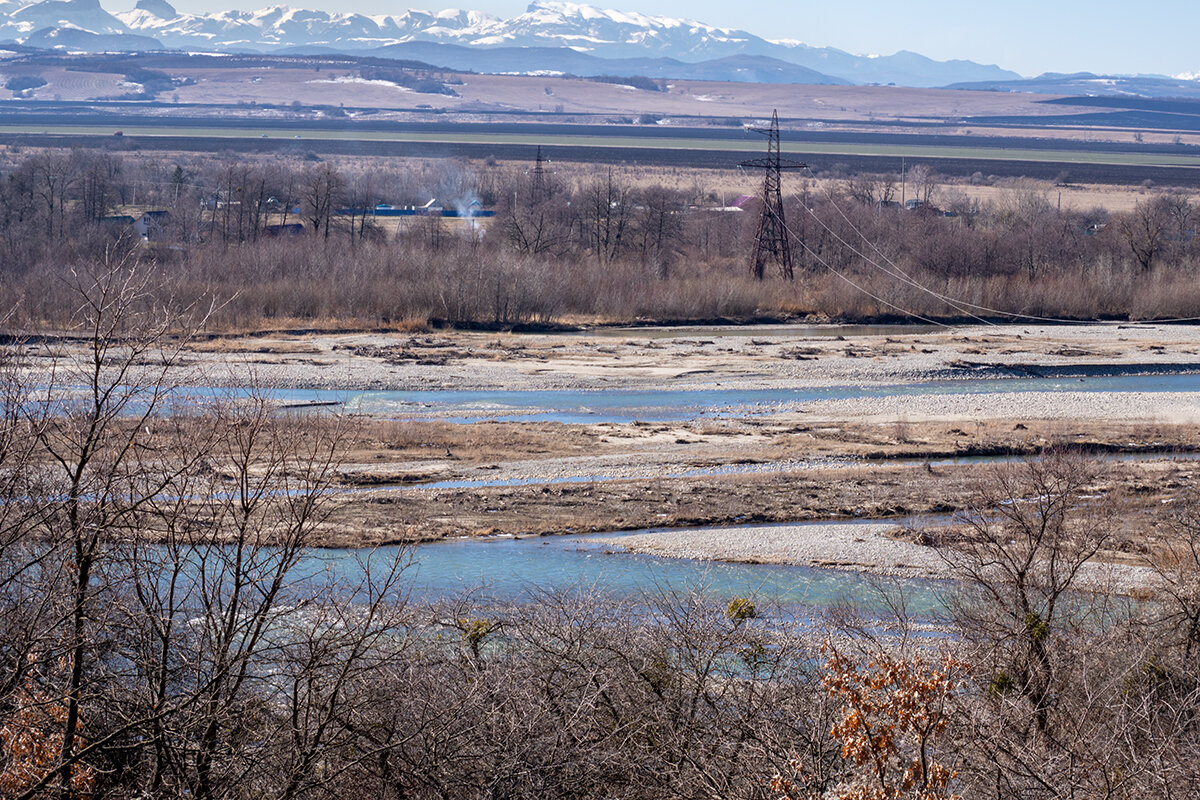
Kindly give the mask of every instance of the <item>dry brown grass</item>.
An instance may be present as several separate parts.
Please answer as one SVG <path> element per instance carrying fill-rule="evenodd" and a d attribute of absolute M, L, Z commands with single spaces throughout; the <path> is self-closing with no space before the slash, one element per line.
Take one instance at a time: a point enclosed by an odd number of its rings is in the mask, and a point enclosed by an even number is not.
<path fill-rule="evenodd" d="M 527 323 L 737 320 L 797 317 L 851 321 L 957 317 L 961 314 L 926 292 L 862 268 L 849 268 L 849 277 L 870 288 L 883 299 L 874 299 L 819 266 L 799 272 L 795 281 L 753 281 L 740 260 L 682 263 L 666 279 L 657 278 L 652 268 L 632 261 L 599 265 L 589 262 L 523 261 L 490 254 L 412 254 L 389 245 L 363 246 L 347 256 L 317 246 L 308 251 L 279 250 L 274 242 L 230 252 L 219 261 L 199 251 L 180 264 L 164 265 L 180 300 L 226 298 L 208 320 L 207 334 L 238 334 L 258 331 L 427 330 L 432 319 L 502 326 Z M 1200 316 L 1200 290 L 1188 270 L 1164 268 L 1142 277 L 1125 266 L 1101 266 L 1061 269 L 1032 280 L 1025 274 L 951 277 L 933 275 L 914 267 L 907 270 L 925 286 L 976 305 L 1023 314 L 1086 320 L 1098 317 L 1167 318 Z M 0 286 L 0 303 L 16 309 L 9 325 L 62 327 L 75 307 L 60 274 L 29 273 Z"/>

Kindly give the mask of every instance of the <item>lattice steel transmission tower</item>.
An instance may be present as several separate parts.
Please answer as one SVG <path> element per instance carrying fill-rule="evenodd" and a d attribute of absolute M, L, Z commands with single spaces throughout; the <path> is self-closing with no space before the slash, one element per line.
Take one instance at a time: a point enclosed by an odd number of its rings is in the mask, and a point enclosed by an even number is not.
<path fill-rule="evenodd" d="M 537 147 L 535 165 L 532 172 L 531 200 L 535 205 L 546 199 L 546 190 L 544 161 L 540 145 Z"/>
<path fill-rule="evenodd" d="M 768 260 L 778 265 L 781 275 L 790 280 L 794 277 L 793 263 L 789 235 L 786 225 L 781 187 L 783 170 L 807 168 L 803 162 L 786 161 L 781 158 L 778 113 L 775 109 L 769 129 L 753 129 L 769 137 L 767 157 L 740 162 L 740 166 L 750 168 L 762 168 L 765 172 L 762 199 L 763 206 L 755 238 L 751 267 L 752 274 L 759 280 L 763 280 Z"/>

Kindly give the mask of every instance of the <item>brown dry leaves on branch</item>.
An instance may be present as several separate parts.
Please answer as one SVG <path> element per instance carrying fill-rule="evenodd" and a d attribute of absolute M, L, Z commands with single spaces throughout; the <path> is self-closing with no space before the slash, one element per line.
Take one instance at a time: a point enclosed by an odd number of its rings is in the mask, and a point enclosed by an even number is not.
<path fill-rule="evenodd" d="M 841 744 L 841 756 L 847 763 L 848 771 L 843 781 L 830 791 L 819 784 L 801 763 L 793 763 L 794 778 L 775 776 L 769 784 L 782 800 L 816 800 L 825 796 L 841 800 L 961 800 L 949 789 L 956 772 L 936 759 L 933 741 L 948 728 L 954 699 L 962 685 L 967 665 L 948 655 L 932 665 L 918 658 L 903 658 L 883 652 L 865 664 L 839 652 L 827 641 L 821 650 L 828 655 L 822 686 L 842 706 L 829 735 Z"/>
<path fill-rule="evenodd" d="M 49 771 L 58 765 L 61 754 L 61 729 L 66 720 L 67 712 L 65 703 L 49 696 L 29 679 L 10 699 L 13 709 L 0 725 L 0 796 L 9 797 L 22 794 L 42 780 Z M 69 797 L 90 795 L 94 791 L 96 783 L 94 771 L 86 768 L 76 768 L 71 775 Z"/>

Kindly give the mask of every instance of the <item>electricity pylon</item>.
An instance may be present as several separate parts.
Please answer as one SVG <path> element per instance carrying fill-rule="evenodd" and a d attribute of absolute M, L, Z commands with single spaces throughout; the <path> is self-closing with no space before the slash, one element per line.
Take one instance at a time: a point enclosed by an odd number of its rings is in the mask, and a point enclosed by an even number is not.
<path fill-rule="evenodd" d="M 786 225 L 781 187 L 782 171 L 790 169 L 802 169 L 808 166 L 801 162 L 786 161 L 781 158 L 778 113 L 774 110 L 770 128 L 753 130 L 768 137 L 767 157 L 740 162 L 742 167 L 765 169 L 762 197 L 762 210 L 755 238 L 753 255 L 750 263 L 752 273 L 758 280 L 763 280 L 767 262 L 772 261 L 778 266 L 781 275 L 790 280 L 794 277 L 793 263 L 789 235 Z"/>
<path fill-rule="evenodd" d="M 540 144 L 537 148 L 535 164 L 532 175 L 532 185 L 531 198 L 534 205 L 538 204 L 545 199 L 546 193 L 544 161 Z"/>

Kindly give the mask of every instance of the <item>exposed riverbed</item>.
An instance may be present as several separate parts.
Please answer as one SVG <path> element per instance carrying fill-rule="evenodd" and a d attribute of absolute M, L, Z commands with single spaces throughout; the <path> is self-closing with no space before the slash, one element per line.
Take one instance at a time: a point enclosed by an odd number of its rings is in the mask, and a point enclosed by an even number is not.
<path fill-rule="evenodd" d="M 186 352 L 192 396 L 240 395 L 248 384 L 265 388 L 285 413 L 352 413 L 363 428 L 339 471 L 342 511 L 323 534 L 323 544 L 358 546 L 502 534 L 537 535 L 671 528 L 602 544 L 662 565 L 671 558 L 798 565 L 926 576 L 939 574 L 935 554 L 871 528 L 833 529 L 815 541 L 788 524 L 806 520 L 899 518 L 961 509 L 990 465 L 971 457 L 1032 455 L 1045 446 L 1065 444 L 1112 454 L 1137 453 L 1139 461 L 1116 465 L 1096 491 L 1128 498 L 1129 529 L 1149 533 L 1192 482 L 1193 463 L 1171 458 L 1200 451 L 1200 326 L 1107 324 L 1071 326 L 874 327 L 774 326 L 735 328 L 608 329 L 566 335 L 454 332 L 227 337 L 197 342 Z M 70 343 L 50 342 L 34 348 L 33 371 L 48 369 L 50 355 L 71 356 Z M 1131 564 L 1137 560 L 1138 534 L 1131 537 L 1133 554 L 1111 554 Z M 770 523 L 770 528 L 740 528 L 742 523 Z"/>

